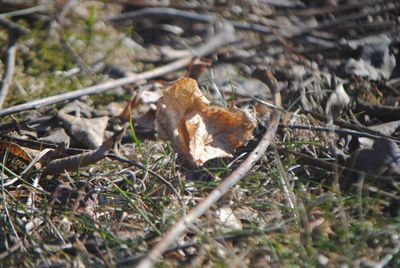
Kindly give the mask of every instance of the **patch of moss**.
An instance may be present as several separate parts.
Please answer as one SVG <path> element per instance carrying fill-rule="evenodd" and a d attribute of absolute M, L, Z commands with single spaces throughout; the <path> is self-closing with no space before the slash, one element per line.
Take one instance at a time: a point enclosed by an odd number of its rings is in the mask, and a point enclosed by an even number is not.
<path fill-rule="evenodd" d="M 47 26 L 41 25 L 37 25 L 29 36 L 20 41 L 20 49 L 17 54 L 16 71 L 14 77 L 14 81 L 18 81 L 21 86 L 23 87 L 27 94 L 22 94 L 14 88 L 13 93 L 8 96 L 7 101 L 7 106 L 11 106 L 31 100 L 74 90 L 90 80 L 83 75 L 79 73 L 75 75 L 64 77 L 56 72 L 65 72 L 70 70 L 76 66 L 71 58 L 62 47 L 58 37 L 55 33 L 51 34 Z"/>

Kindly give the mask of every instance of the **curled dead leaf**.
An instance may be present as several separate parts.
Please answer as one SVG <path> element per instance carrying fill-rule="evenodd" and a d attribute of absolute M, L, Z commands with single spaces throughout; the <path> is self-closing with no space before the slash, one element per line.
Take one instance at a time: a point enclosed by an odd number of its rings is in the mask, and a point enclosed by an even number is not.
<path fill-rule="evenodd" d="M 203 165 L 207 160 L 219 157 L 231 157 L 233 151 L 251 138 L 252 132 L 256 125 L 254 119 L 247 113 L 239 109 L 234 108 L 226 109 L 220 107 L 212 106 L 200 90 L 195 80 L 190 78 L 182 77 L 175 82 L 172 86 L 167 89 L 157 103 L 156 121 L 155 121 L 158 134 L 161 139 L 172 141 L 172 145 L 175 150 L 181 153 L 190 161 L 199 166 Z"/>

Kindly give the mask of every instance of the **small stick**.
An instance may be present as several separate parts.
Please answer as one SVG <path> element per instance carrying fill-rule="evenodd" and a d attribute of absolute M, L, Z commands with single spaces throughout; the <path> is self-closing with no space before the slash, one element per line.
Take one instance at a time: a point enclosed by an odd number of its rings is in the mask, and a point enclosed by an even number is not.
<path fill-rule="evenodd" d="M 17 47 L 17 41 L 19 36 L 28 34 L 30 32 L 26 28 L 22 27 L 15 23 L 7 19 L 0 17 L 0 26 L 7 28 L 9 33 L 9 40 L 7 54 L 7 58 L 6 71 L 5 71 L 0 90 L 0 110 L 3 106 L 7 96 L 12 79 L 15 69 L 15 63 Z"/>
<path fill-rule="evenodd" d="M 226 193 L 248 173 L 262 156 L 272 141 L 277 130 L 280 119 L 280 112 L 276 110 L 272 113 L 272 118 L 269 127 L 267 131 L 257 146 L 249 155 L 243 163 L 235 170 L 221 183 L 203 200 L 195 207 L 190 210 L 188 214 L 180 219 L 169 231 L 166 235 L 150 252 L 138 265 L 137 267 L 142 268 L 152 267 L 154 263 L 158 261 L 166 250 L 179 238 L 193 222 L 201 216 Z M 281 106 L 281 97 L 275 79 L 270 72 L 265 72 L 266 79 L 273 81 L 269 81 L 273 87 L 270 88 L 274 93 L 274 104 L 277 106 Z"/>
<path fill-rule="evenodd" d="M 36 5 L 38 6 L 34 6 L 23 9 L 19 9 L 8 12 L 2 13 L 0 14 L 0 18 L 18 16 L 22 16 L 27 15 L 38 12 L 44 11 L 48 11 L 49 9 L 50 8 L 46 5 Z"/>
<path fill-rule="evenodd" d="M 0 26 L 5 28 L 8 29 L 9 32 L 13 32 L 14 33 L 18 36 L 26 35 L 30 33 L 31 32 L 27 29 L 10 20 L 9 20 L 2 16 L 0 16 Z"/>
<path fill-rule="evenodd" d="M 155 69 L 138 74 L 106 82 L 78 90 L 44 98 L 39 100 L 35 100 L 8 108 L 0 111 L 0 117 L 11 114 L 27 110 L 34 109 L 44 106 L 53 104 L 64 101 L 78 98 L 84 96 L 94 94 L 98 94 L 123 85 L 135 83 L 142 80 L 152 79 L 181 69 L 188 65 L 192 59 L 192 56 L 188 56 Z M 196 50 L 197 56 L 202 57 L 215 51 L 220 47 L 234 41 L 235 37 L 233 27 L 229 24 L 225 23 L 220 31 L 211 39 L 202 46 Z"/>
<path fill-rule="evenodd" d="M 6 99 L 11 84 L 15 69 L 15 63 L 17 47 L 16 37 L 15 33 L 11 32 L 10 32 L 8 48 L 7 53 L 7 65 L 2 82 L 2 84 L 0 90 L 0 109 L 2 108 Z"/>

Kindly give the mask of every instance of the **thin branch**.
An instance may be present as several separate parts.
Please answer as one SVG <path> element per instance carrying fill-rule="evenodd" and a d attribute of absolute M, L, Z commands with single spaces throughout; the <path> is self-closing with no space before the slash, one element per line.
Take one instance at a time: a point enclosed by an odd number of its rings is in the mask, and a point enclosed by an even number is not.
<path fill-rule="evenodd" d="M 15 69 L 15 63 L 17 47 L 17 41 L 20 36 L 28 34 L 29 30 L 5 18 L 0 17 L 0 26 L 7 28 L 9 33 L 9 40 L 7 52 L 7 56 L 6 71 L 5 70 L 0 91 L 0 110 L 3 106 L 5 101 L 8 94 L 9 88 L 11 84 Z"/>
<path fill-rule="evenodd" d="M 0 253 L 0 260 L 2 260 L 14 252 L 22 247 L 22 245 L 23 245 L 21 240 L 18 241 L 11 247 L 6 251 Z"/>
<path fill-rule="evenodd" d="M 262 156 L 272 141 L 277 130 L 280 119 L 280 111 L 274 111 L 267 131 L 257 146 L 249 155 L 243 163 L 235 170 L 221 183 L 203 200 L 195 207 L 189 211 L 189 213 L 178 221 L 169 231 L 166 235 L 150 252 L 147 257 L 142 260 L 137 267 L 143 268 L 152 267 L 155 262 L 159 261 L 163 254 L 186 230 L 193 222 L 201 216 L 238 182 L 248 174 L 248 173 Z M 269 78 L 273 79 L 273 85 L 275 86 L 270 88 L 274 93 L 274 103 L 277 107 L 281 105 L 281 99 L 279 90 L 277 90 L 276 81 L 270 72 L 265 72 L 265 75 Z"/>
<path fill-rule="evenodd" d="M 14 33 L 18 36 L 26 35 L 30 33 L 31 32 L 27 29 L 10 20 L 6 19 L 4 16 L 0 16 L 0 26 L 5 28 L 8 29 L 9 32 L 13 32 Z"/>
<path fill-rule="evenodd" d="M 17 47 L 17 40 L 15 34 L 12 32 L 10 32 L 8 48 L 7 53 L 7 58 L 6 71 L 5 71 L 0 90 L 0 109 L 2 108 L 6 99 L 11 84 L 15 69 L 15 63 Z"/>
<path fill-rule="evenodd" d="M 64 93 L 59 95 L 52 96 L 38 100 L 32 101 L 2 110 L 0 112 L 0 117 L 3 116 L 27 110 L 34 109 L 68 100 L 76 99 L 77 98 L 88 95 L 97 94 L 113 89 L 117 87 L 138 82 L 144 80 L 151 79 L 176 71 L 182 69 L 190 63 L 192 56 L 188 56 L 155 69 L 138 74 L 106 82 L 71 92 Z M 234 41 L 235 37 L 233 27 L 229 24 L 226 23 L 222 25 L 221 30 L 211 39 L 202 46 L 196 50 L 197 56 L 202 57 L 216 51 L 219 48 Z"/>
<path fill-rule="evenodd" d="M 0 14 L 0 18 L 7 17 L 20 16 L 27 15 L 38 12 L 47 11 L 49 10 L 49 6 L 45 5 L 39 5 L 31 7 L 30 7 L 23 9 L 19 9 L 8 12 L 7 12 Z"/>

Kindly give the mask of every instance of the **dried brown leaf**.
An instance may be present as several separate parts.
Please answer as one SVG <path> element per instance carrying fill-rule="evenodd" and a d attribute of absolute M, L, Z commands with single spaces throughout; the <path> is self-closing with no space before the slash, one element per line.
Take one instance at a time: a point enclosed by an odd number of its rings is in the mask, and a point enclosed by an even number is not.
<path fill-rule="evenodd" d="M 188 77 L 189 77 L 198 81 L 199 78 L 203 73 L 208 66 L 211 66 L 212 62 L 211 60 L 207 59 L 202 59 L 198 57 L 194 57 L 191 61 L 188 66 Z"/>
<path fill-rule="evenodd" d="M 0 141 L 0 152 L 4 152 L 7 151 L 14 156 L 24 161 L 29 162 L 31 161 L 31 157 L 27 154 L 23 148 L 18 145 L 14 143 L 6 141 Z"/>
<path fill-rule="evenodd" d="M 131 99 L 127 104 L 119 116 L 123 121 L 129 121 L 131 117 L 131 111 L 139 104 L 141 92 L 140 91 L 136 91 Z"/>
<path fill-rule="evenodd" d="M 256 125 L 253 119 L 245 112 L 239 109 L 234 108 L 226 109 L 219 107 L 212 106 L 199 89 L 196 81 L 190 78 L 182 77 L 166 90 L 157 103 L 156 122 L 156 127 L 159 137 L 164 140 L 170 140 L 174 149 L 182 154 L 189 160 L 199 166 L 204 164 L 207 160 L 219 157 L 230 157 L 234 149 L 244 144 L 252 136 L 252 132 Z"/>

